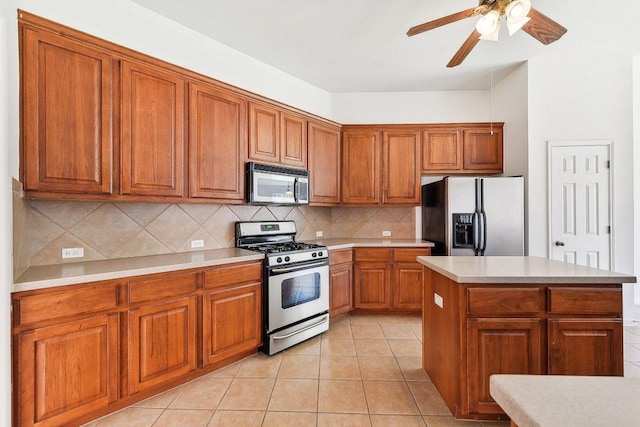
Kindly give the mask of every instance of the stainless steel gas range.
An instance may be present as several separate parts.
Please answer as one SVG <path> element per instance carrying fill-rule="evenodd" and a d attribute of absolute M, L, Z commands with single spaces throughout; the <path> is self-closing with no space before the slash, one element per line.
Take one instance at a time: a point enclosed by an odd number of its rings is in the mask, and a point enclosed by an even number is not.
<path fill-rule="evenodd" d="M 271 355 L 328 330 L 329 326 L 329 280 L 328 251 L 325 246 L 295 241 L 296 227 L 294 221 L 275 221 L 255 222 L 236 222 L 236 247 L 265 253 L 263 282 L 264 343 L 261 351 Z"/>

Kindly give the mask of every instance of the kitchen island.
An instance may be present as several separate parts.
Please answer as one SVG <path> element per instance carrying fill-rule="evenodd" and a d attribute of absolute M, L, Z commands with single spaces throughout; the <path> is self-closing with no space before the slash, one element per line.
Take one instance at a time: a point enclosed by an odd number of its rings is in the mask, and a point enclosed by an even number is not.
<path fill-rule="evenodd" d="M 505 419 L 506 415 L 489 393 L 489 379 L 492 374 L 530 374 L 623 376 L 622 283 L 635 283 L 635 277 L 536 257 L 418 257 L 424 269 L 423 340 L 423 366 L 456 419 Z"/>

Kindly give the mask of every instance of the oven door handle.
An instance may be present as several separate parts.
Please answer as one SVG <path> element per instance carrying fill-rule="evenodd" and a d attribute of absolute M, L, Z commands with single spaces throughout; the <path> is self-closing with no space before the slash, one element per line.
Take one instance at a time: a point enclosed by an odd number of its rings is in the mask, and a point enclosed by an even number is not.
<path fill-rule="evenodd" d="M 307 326 L 299 330 L 297 330 L 288 334 L 280 336 L 273 336 L 272 338 L 275 340 L 281 340 L 289 338 L 293 336 L 304 332 L 308 330 L 323 324 L 327 322 L 330 318 L 326 317 L 324 319 L 319 322 Z"/>
<path fill-rule="evenodd" d="M 302 265 L 298 265 L 286 268 L 272 268 L 270 271 L 277 274 L 286 273 L 296 271 L 301 271 L 302 269 L 306 269 L 306 268 L 319 266 L 328 265 L 326 261 L 327 260 L 323 261 L 312 263 Z"/>

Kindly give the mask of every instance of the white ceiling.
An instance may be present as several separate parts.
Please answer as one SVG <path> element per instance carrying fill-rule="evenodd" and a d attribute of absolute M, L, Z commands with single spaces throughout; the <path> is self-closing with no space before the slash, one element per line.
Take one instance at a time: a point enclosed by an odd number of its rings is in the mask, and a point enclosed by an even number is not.
<path fill-rule="evenodd" d="M 499 42 L 481 41 L 460 66 L 450 69 L 445 66 L 474 28 L 477 18 L 473 17 L 409 38 L 405 32 L 412 26 L 476 6 L 476 0 L 182 0 L 132 0 L 139 4 L 239 51 L 330 92 L 368 92 L 476 90 L 488 89 L 492 81 L 497 82 L 524 61 L 538 57 L 556 55 L 615 53 L 628 54 L 640 53 L 640 0 L 620 0 L 613 2 L 586 0 L 532 0 L 533 7 L 566 27 L 569 31 L 558 41 L 546 47 L 521 30 L 510 38 L 503 24 Z M 600 32 L 592 29 L 597 25 L 603 26 Z"/>

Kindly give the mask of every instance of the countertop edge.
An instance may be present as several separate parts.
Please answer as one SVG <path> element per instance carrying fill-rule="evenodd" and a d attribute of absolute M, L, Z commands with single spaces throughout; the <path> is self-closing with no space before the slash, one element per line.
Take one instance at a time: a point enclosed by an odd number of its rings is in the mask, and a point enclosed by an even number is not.
<path fill-rule="evenodd" d="M 39 266 L 31 267 L 13 282 L 10 293 L 14 293 L 93 282 L 112 280 L 143 275 L 162 273 L 199 268 L 204 268 L 227 264 L 260 260 L 265 259 L 263 254 L 232 248 L 223 248 L 206 251 L 193 252 L 126 258 L 119 260 L 107 260 L 97 261 L 115 264 L 120 261 L 126 264 L 132 264 L 136 262 L 142 262 L 146 259 L 154 260 L 147 266 L 137 267 L 113 268 L 103 267 L 103 271 L 84 273 L 86 266 L 96 261 L 62 264 L 51 266 Z M 404 239 L 392 240 L 370 239 L 325 239 L 329 250 L 347 249 L 357 247 L 433 247 L 433 243 L 416 240 Z M 27 279 L 34 269 L 47 269 L 45 268 L 58 269 L 57 274 L 50 274 L 50 278 L 35 279 Z M 239 255 L 225 255 L 218 257 L 214 253 L 234 251 L 246 252 Z M 166 257 L 166 261 L 159 261 L 154 257 Z M 210 254 L 214 254 L 212 258 L 207 259 Z M 319 238 L 316 242 L 323 242 Z M 46 276 L 45 272 L 39 275 Z"/>
<path fill-rule="evenodd" d="M 457 274 L 439 265 L 433 264 L 433 257 L 418 257 L 417 259 L 420 264 L 460 284 L 538 284 L 610 284 L 635 283 L 636 277 L 619 273 L 611 272 L 608 275 L 606 271 L 600 270 L 600 274 L 590 275 L 566 275 L 552 274 L 510 275 L 473 275 L 469 274 L 463 275 Z M 535 257 L 530 257 L 543 260 L 543 258 Z"/>

